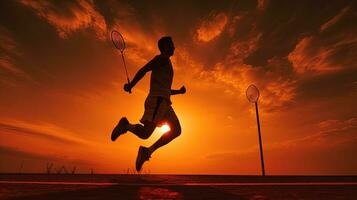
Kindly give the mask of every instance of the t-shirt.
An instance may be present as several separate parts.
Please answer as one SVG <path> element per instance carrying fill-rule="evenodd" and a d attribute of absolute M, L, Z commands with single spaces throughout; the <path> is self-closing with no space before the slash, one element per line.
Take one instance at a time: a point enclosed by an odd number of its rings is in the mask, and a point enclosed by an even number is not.
<path fill-rule="evenodd" d="M 148 63 L 153 66 L 151 66 L 152 70 L 150 84 L 150 90 L 149 95 L 154 96 L 160 96 L 166 98 L 170 100 L 172 82 L 174 73 L 173 70 L 172 64 L 169 57 L 168 57 L 164 55 L 157 55 Z"/>

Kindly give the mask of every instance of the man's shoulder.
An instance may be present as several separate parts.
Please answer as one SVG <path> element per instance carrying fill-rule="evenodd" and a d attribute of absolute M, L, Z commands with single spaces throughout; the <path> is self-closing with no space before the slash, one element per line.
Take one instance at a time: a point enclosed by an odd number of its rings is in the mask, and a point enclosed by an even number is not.
<path fill-rule="evenodd" d="M 170 61 L 170 58 L 161 54 L 157 55 L 152 59 L 159 62 L 166 62 Z"/>

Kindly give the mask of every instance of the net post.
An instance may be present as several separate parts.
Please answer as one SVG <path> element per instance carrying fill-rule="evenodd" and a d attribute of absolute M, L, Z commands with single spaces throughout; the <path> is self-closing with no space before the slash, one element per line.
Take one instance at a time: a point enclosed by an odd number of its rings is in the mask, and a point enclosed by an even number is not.
<path fill-rule="evenodd" d="M 259 139 L 260 153 L 261 164 L 262 170 L 262 176 L 265 176 L 265 171 L 264 160 L 263 153 L 262 142 L 261 135 L 260 124 L 258 110 L 258 103 L 257 101 L 255 102 L 256 112 L 257 123 L 258 129 L 258 135 Z"/>

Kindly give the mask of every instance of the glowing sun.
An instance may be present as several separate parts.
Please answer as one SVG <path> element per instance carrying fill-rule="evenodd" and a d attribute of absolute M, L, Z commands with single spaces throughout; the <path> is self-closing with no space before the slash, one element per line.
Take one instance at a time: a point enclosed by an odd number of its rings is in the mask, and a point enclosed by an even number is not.
<path fill-rule="evenodd" d="M 165 124 L 163 125 L 159 128 L 160 133 L 164 134 L 165 133 L 171 130 L 169 125 Z"/>

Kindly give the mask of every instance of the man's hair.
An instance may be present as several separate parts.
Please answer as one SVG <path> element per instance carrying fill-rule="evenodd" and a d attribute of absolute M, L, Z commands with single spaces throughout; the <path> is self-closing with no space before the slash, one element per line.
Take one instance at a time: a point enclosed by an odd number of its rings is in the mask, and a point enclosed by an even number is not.
<path fill-rule="evenodd" d="M 172 38 L 169 36 L 165 36 L 163 37 L 158 40 L 158 47 L 160 51 L 161 52 L 162 52 L 167 48 L 170 43 L 172 43 Z"/>

